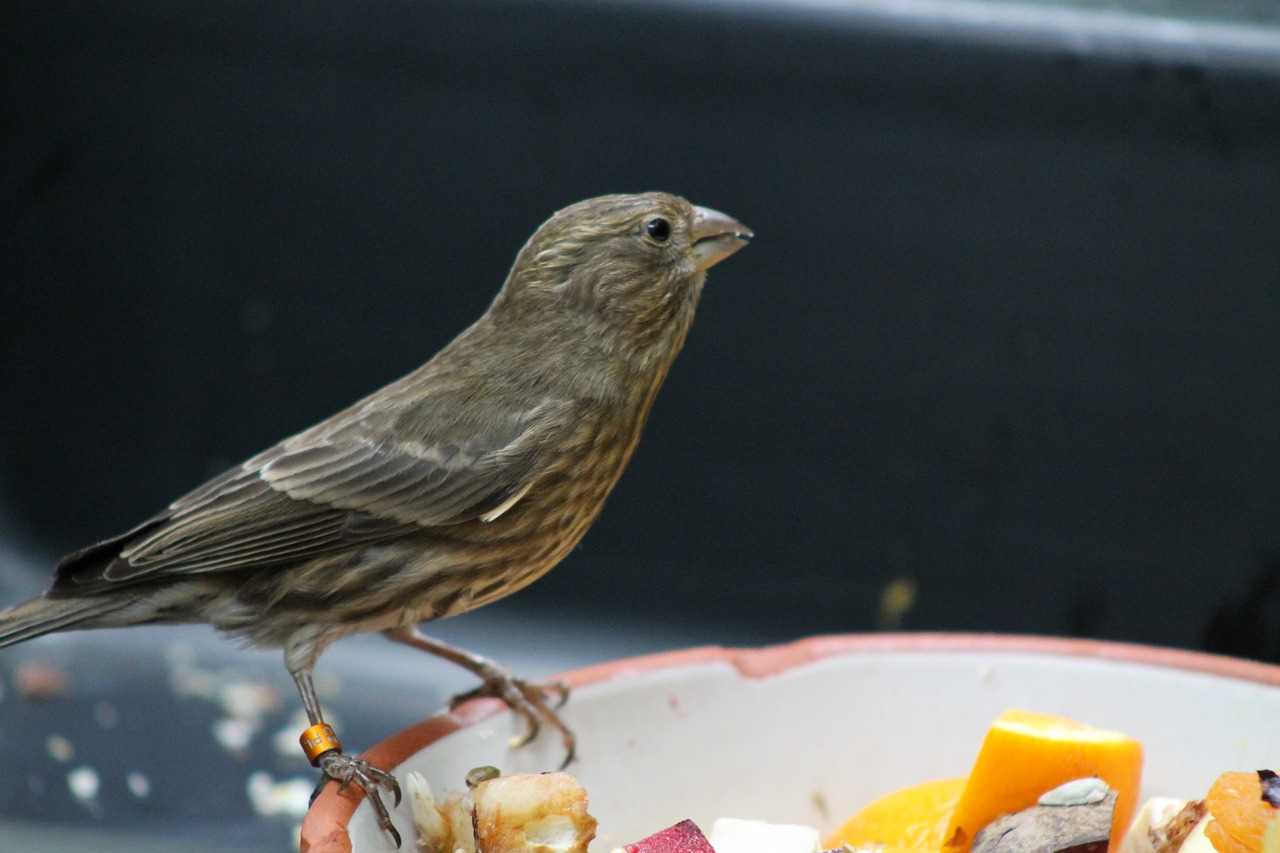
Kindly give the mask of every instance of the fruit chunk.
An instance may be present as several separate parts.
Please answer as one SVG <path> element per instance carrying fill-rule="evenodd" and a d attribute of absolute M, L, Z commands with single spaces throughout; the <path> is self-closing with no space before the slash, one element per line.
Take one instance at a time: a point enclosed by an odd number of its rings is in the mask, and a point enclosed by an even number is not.
<path fill-rule="evenodd" d="M 530 853 L 584 853 L 596 832 L 597 822 L 587 811 L 587 793 L 575 777 L 565 772 L 547 773 L 516 773 L 483 781 L 471 789 L 476 850 Z"/>
<path fill-rule="evenodd" d="M 1277 817 L 1268 827 L 1264 833 L 1263 853 L 1280 853 L 1280 817 Z"/>
<path fill-rule="evenodd" d="M 964 776 L 926 782 L 892 792 L 866 806 L 851 817 L 824 842 L 824 849 L 840 848 L 845 843 L 859 849 L 871 847 L 891 853 L 898 851 L 938 851 L 946 838 L 950 819 L 966 783 Z"/>
<path fill-rule="evenodd" d="M 1119 853 L 1177 853 L 1184 848 L 1184 843 L 1202 822 L 1207 813 L 1203 800 L 1187 800 L 1159 797 L 1146 800 L 1127 832 Z"/>
<path fill-rule="evenodd" d="M 1209 812 L 1213 819 L 1205 828 L 1205 834 L 1219 853 L 1260 853 L 1263 848 L 1264 835 L 1270 824 L 1280 816 L 1280 811 L 1265 798 L 1264 778 L 1267 771 L 1224 772 L 1212 785 L 1205 800 Z"/>
<path fill-rule="evenodd" d="M 976 833 L 999 816 L 1016 812 L 1036 804 L 1041 794 L 1066 782 L 1088 776 L 1098 776 L 1118 793 L 1108 849 L 1117 850 L 1136 808 L 1142 763 L 1142 747 L 1137 741 L 1122 734 L 1088 726 L 1069 719 L 1012 708 L 1001 714 L 990 726 L 945 834 L 944 853 L 968 853 Z"/>
<path fill-rule="evenodd" d="M 775 824 L 762 821 L 721 817 L 712 826 L 708 840 L 717 853 L 821 853 L 819 830 L 807 826 L 792 824 Z"/>
<path fill-rule="evenodd" d="M 686 819 L 672 826 L 622 848 L 627 853 L 716 853 L 707 838 L 693 821 Z"/>
<path fill-rule="evenodd" d="M 1174 853 L 1214 853 L 1215 849 L 1205 834 L 1205 827 L 1212 821 L 1207 815 L 1194 826 Z"/>
<path fill-rule="evenodd" d="M 419 773 L 410 773 L 406 779 L 418 835 L 417 848 L 428 853 L 475 853 L 478 849 L 491 853 L 585 853 L 596 832 L 597 822 L 588 812 L 586 792 L 576 778 L 563 772 L 533 774 L 527 773 L 492 776 L 474 784 L 466 794 L 451 791 L 442 803 L 437 800 L 425 779 Z"/>

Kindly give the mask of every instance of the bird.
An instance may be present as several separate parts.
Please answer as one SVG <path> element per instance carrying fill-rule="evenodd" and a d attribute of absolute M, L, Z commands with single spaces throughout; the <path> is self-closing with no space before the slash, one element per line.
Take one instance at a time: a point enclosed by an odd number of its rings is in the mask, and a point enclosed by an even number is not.
<path fill-rule="evenodd" d="M 521 248 L 504 283 L 485 312 L 424 365 L 316 425 L 289 437 L 200 486 L 125 533 L 70 553 L 57 564 L 50 587 L 39 597 L 0 612 L 0 648 L 62 630 L 202 622 L 254 646 L 281 649 L 310 724 L 299 741 L 322 781 L 362 789 L 382 826 L 401 845 L 380 792 L 401 796 L 395 776 L 345 752 L 323 714 L 312 682 L 320 653 L 342 637 L 371 631 L 456 663 L 480 677 L 481 685 L 453 702 L 484 695 L 502 699 L 524 724 L 517 746 L 535 737 L 544 723 L 560 732 L 569 763 L 576 739 L 557 714 L 568 688 L 525 681 L 488 658 L 447 645 L 422 633 L 419 624 L 469 611 L 519 590 L 558 564 L 588 532 L 633 454 L 657 393 L 686 338 L 710 267 L 741 249 L 755 234 L 731 216 L 664 192 L 604 195 L 564 207 L 544 222 Z"/>

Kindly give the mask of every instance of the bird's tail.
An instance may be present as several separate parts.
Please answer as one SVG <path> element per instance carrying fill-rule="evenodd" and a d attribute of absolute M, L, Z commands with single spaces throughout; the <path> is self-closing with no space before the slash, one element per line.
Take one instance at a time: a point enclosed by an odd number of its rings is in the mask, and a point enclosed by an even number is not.
<path fill-rule="evenodd" d="M 0 647 L 8 646 L 50 633 L 69 629 L 93 627 L 98 618 L 127 604 L 127 600 L 111 598 L 69 598 L 65 599 L 40 597 L 0 612 Z"/>

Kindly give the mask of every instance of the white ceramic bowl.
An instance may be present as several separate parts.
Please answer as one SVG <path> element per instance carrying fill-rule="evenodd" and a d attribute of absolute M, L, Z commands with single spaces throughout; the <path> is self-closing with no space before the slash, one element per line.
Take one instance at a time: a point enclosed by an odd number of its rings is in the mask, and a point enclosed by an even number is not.
<path fill-rule="evenodd" d="M 578 759 L 569 769 L 583 782 L 601 829 L 594 850 L 636 840 L 687 817 L 707 828 L 720 815 L 807 824 L 827 832 L 876 796 L 918 781 L 967 774 L 988 723 L 1005 708 L 1019 707 L 1066 716 L 1138 737 L 1145 746 L 1144 795 L 1202 796 L 1220 772 L 1274 766 L 1280 756 L 1280 667 L 1196 653 L 1104 642 L 1030 637 L 925 634 L 818 637 L 762 650 L 703 648 L 620 661 L 569 673 L 574 692 L 562 716 L 579 736 Z M 518 751 L 506 747 L 517 725 L 501 703 L 483 699 L 404 730 L 364 755 L 404 780 L 408 771 L 422 772 L 437 793 L 461 789 L 468 769 L 489 763 L 506 772 L 556 769 L 563 754 L 554 731 Z M 317 800 L 303 827 L 303 851 L 337 853 L 395 850 L 357 793 L 337 794 L 332 785 Z M 392 813 L 408 848 L 416 834 L 407 801 Z"/>

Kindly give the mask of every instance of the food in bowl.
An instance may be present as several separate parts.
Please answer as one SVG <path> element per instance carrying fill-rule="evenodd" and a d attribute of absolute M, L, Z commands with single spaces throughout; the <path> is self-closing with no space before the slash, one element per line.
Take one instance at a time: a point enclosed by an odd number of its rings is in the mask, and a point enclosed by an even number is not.
<path fill-rule="evenodd" d="M 999 715 L 988 730 L 969 776 L 924 782 L 891 793 L 860 809 L 822 843 L 816 828 L 731 818 L 717 819 L 708 836 L 689 818 L 615 849 L 613 853 L 818 853 L 825 849 L 856 853 L 1186 853 L 1280 853 L 1280 777 L 1272 771 L 1222 773 L 1204 800 L 1180 801 L 1157 797 L 1144 804 L 1135 822 L 1143 756 L 1141 744 L 1122 733 L 1096 728 L 1062 717 L 1012 708 Z M 490 766 L 468 773 L 468 793 L 452 792 L 440 803 L 419 773 L 408 777 L 419 847 L 429 853 L 586 853 L 598 826 L 587 810 L 587 793 L 575 777 L 565 772 L 501 775 Z"/>
<path fill-rule="evenodd" d="M 829 635 L 761 649 L 700 648 L 614 661 L 563 675 L 575 691 L 563 713 L 581 737 L 577 761 L 569 768 L 590 794 L 590 813 L 600 821 L 592 851 L 604 853 L 689 817 L 708 831 L 721 815 L 807 825 L 829 833 L 856 810 L 888 793 L 927 780 L 967 775 L 990 721 L 1008 707 L 1034 708 L 1132 735 L 1145 746 L 1142 798 L 1201 796 L 1225 768 L 1274 767 L 1280 703 L 1280 667 L 1181 651 L 1085 640 L 979 635 Z M 418 771 L 440 792 L 460 787 L 468 770 L 479 764 L 494 764 L 509 772 L 535 772 L 559 766 L 562 755 L 551 737 L 512 751 L 507 741 L 520 727 L 498 702 L 474 702 L 420 721 L 364 754 L 404 778 Z M 371 853 L 395 849 L 357 794 L 331 789 L 321 793 L 302 828 L 305 853 Z M 408 798 L 392 816 L 407 840 L 414 830 Z"/>

